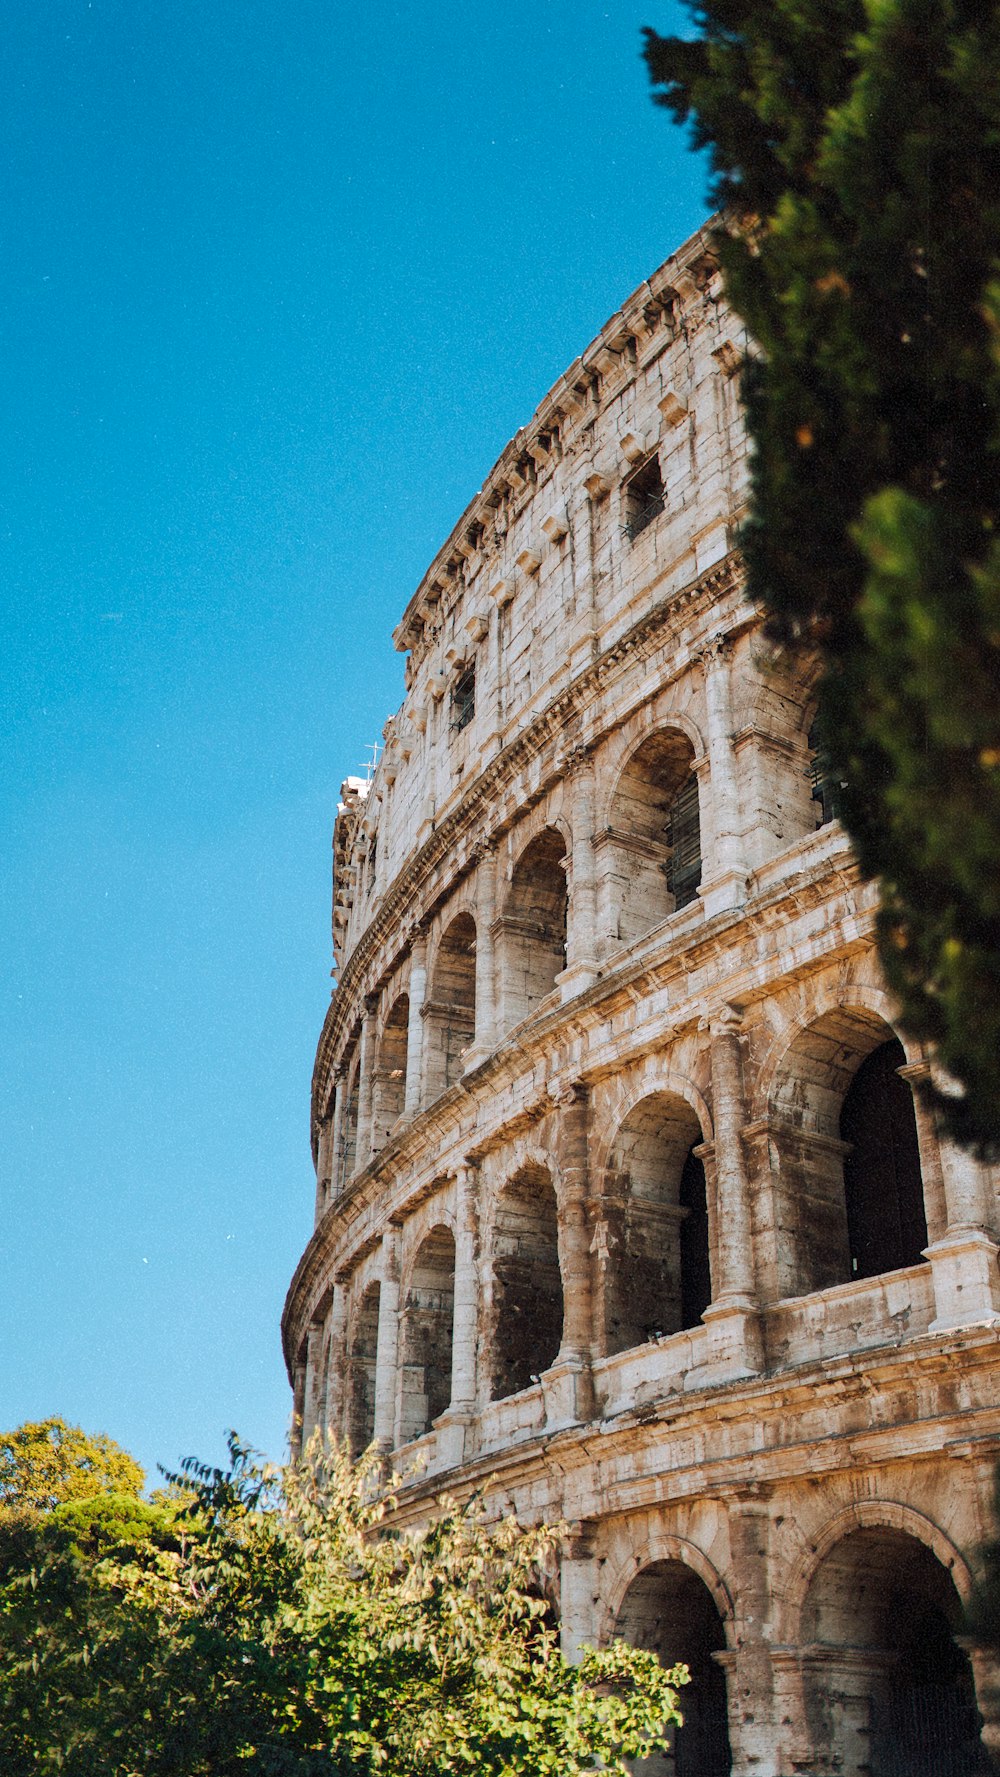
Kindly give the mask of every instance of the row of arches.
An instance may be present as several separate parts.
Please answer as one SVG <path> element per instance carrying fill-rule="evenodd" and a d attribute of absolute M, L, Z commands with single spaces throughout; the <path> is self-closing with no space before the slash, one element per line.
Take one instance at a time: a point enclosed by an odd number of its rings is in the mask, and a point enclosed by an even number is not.
<path fill-rule="evenodd" d="M 679 1693 L 684 1725 L 674 1730 L 670 1750 L 636 1765 L 636 1777 L 730 1777 L 742 1723 L 755 1709 L 773 1713 L 775 1737 L 785 1739 L 796 1770 L 837 1771 L 844 1777 L 980 1777 L 992 1769 L 981 1740 L 981 1721 L 972 1666 L 961 1640 L 964 1610 L 951 1571 L 924 1541 L 888 1524 L 850 1529 L 818 1562 L 803 1602 L 796 1646 L 782 1648 L 771 1698 L 737 1696 L 733 1615 L 726 1588 L 681 1559 L 653 1560 L 631 1580 L 616 1616 L 613 1633 L 658 1655 L 665 1666 L 687 1663 L 692 1682 Z"/>
<path fill-rule="evenodd" d="M 800 1128 L 790 1141 L 786 1159 L 792 1188 L 808 1192 L 795 1264 L 785 1251 L 781 1259 L 800 1287 L 824 1288 L 924 1264 L 928 1225 L 912 1089 L 899 1070 L 905 1061 L 902 1045 L 884 1024 L 840 1015 L 829 1029 L 819 1020 L 802 1035 L 801 1071 L 778 1076 L 778 1103 L 796 1099 L 803 1118 L 834 1123 L 840 1139 L 818 1137 L 819 1169 Z M 591 1349 L 606 1358 L 698 1326 L 718 1291 L 716 1214 L 705 1166 L 713 1151 L 693 1105 L 675 1092 L 654 1089 L 633 1105 L 600 1155 L 590 1193 Z M 556 1361 L 563 1337 L 566 1256 L 561 1235 L 556 1166 L 537 1156 L 515 1167 L 492 1201 L 474 1288 L 482 1300 L 478 1328 L 481 1397 L 495 1402 L 526 1390 Z M 399 1322 L 394 1429 L 399 1443 L 425 1434 L 450 1402 L 457 1245 L 452 1230 L 443 1220 L 426 1234 L 404 1277 Z M 374 1431 L 379 1288 L 373 1281 L 354 1311 L 348 1339 L 349 1434 L 356 1449 L 364 1448 Z"/>
<path fill-rule="evenodd" d="M 329 1163 L 343 1181 L 379 1150 L 404 1114 L 431 1102 L 460 1079 L 470 1053 L 486 1053 L 500 1035 L 531 1015 L 554 990 L 571 957 L 570 859 L 564 830 L 551 824 L 533 835 L 515 859 L 487 934 L 478 908 L 462 907 L 444 927 L 436 943 L 426 984 L 415 998 L 413 979 L 386 1006 L 363 1056 L 359 1026 L 346 1060 L 337 1149 Z M 603 825 L 593 834 L 595 931 L 576 935 L 577 948 L 601 956 L 639 940 L 696 899 L 702 882 L 702 775 L 689 734 L 668 725 L 644 736 L 632 749 L 619 772 Z M 804 764 L 802 796 L 814 827 L 832 818 L 824 780 Z M 367 1116 L 363 1114 L 366 1089 L 371 1098 Z"/>

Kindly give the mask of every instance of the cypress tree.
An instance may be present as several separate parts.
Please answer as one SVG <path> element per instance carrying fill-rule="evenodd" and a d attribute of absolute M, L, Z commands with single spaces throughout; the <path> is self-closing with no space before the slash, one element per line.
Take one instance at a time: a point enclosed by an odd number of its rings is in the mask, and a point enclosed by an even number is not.
<path fill-rule="evenodd" d="M 689 41 L 646 33 L 645 56 L 657 97 L 711 154 L 722 223 L 718 245 L 730 300 L 759 347 L 743 374 L 752 451 L 750 515 L 742 538 L 751 595 L 765 607 L 772 636 L 790 648 L 818 650 L 822 663 L 819 720 L 826 754 L 843 789 L 840 810 L 864 873 L 880 883 L 879 954 L 909 1034 L 930 1042 L 962 1091 L 937 1097 L 951 1134 L 987 1155 L 1000 1153 L 1000 164 L 1000 8 L 972 0 L 710 0 L 692 9 L 697 35 Z"/>

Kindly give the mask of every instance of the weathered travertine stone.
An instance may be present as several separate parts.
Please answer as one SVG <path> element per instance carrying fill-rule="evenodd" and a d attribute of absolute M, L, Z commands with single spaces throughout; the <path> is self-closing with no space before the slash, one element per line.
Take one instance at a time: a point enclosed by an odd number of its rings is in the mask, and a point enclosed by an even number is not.
<path fill-rule="evenodd" d="M 391 1450 L 404 1478 L 403 1518 L 427 1515 L 438 1491 L 490 1490 L 524 1516 L 563 1520 L 561 1614 L 566 1651 L 620 1631 L 692 1664 L 686 1736 L 656 1772 L 769 1776 L 890 1770 L 918 1720 L 938 1777 L 974 1767 L 974 1668 L 954 1637 L 979 1545 L 987 1533 L 1000 1423 L 995 1377 L 1000 1338 L 997 1177 L 944 1143 L 913 1089 L 933 1059 L 900 1037 L 872 949 L 874 895 L 821 801 L 810 744 L 816 664 L 776 658 L 745 595 L 734 539 L 744 497 L 746 445 L 732 370 L 743 348 L 705 235 L 698 234 L 626 302 L 512 440 L 429 569 L 396 630 L 407 687 L 371 782 L 346 780 L 335 825 L 333 942 L 338 975 L 312 1083 L 317 1225 L 290 1287 L 282 1328 L 298 1424 Z M 926 1650 L 948 1683 L 928 1689 Z"/>

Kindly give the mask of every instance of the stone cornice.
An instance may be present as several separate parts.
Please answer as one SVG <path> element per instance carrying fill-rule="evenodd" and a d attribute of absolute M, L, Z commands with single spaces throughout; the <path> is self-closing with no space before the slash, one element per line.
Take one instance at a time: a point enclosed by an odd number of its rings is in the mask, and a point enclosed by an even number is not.
<path fill-rule="evenodd" d="M 427 570 L 394 631 L 395 647 L 406 650 L 414 619 L 429 602 L 433 603 L 455 557 L 469 555 L 467 537 L 472 526 L 491 524 L 497 496 L 517 477 L 516 464 L 527 454 L 536 454 L 539 439 L 564 425 L 586 407 L 579 386 L 607 376 L 610 367 L 621 365 L 628 339 L 642 340 L 650 331 L 649 315 L 678 305 L 682 311 L 699 298 L 706 280 L 704 268 L 716 265 L 711 222 L 694 233 L 667 261 L 635 290 L 542 399 L 530 422 L 508 442 L 480 490 L 463 512 Z M 639 369 L 653 361 L 659 350 L 637 353 Z M 614 382 L 614 393 L 618 394 L 620 378 Z"/>
<path fill-rule="evenodd" d="M 466 832 L 488 823 L 495 830 L 497 804 L 518 775 L 564 732 L 571 715 L 594 704 L 596 693 L 634 660 L 654 648 L 677 614 L 703 598 L 714 604 L 741 586 L 741 562 L 735 551 L 690 582 L 660 599 L 550 701 L 546 708 L 496 756 L 401 871 L 380 902 L 372 920 L 360 936 L 342 972 L 321 1033 L 313 1074 L 313 1121 L 315 1126 L 317 1097 L 353 1009 L 352 990 L 393 932 L 399 933 L 422 888 Z M 748 611 L 745 622 L 757 621 L 754 613 Z"/>

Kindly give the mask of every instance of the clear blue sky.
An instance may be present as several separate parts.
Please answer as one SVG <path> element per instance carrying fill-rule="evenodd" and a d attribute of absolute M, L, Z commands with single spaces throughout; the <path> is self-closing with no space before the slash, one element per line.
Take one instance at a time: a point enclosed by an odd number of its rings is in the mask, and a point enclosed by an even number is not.
<path fill-rule="evenodd" d="M 424 569 L 512 432 L 620 302 L 705 216 L 706 168 L 650 98 L 639 56 L 641 23 L 679 28 L 674 0 L 552 0 L 349 6 L 330 0 L 12 0 L 2 32 L 0 119 L 6 168 L 2 237 L 2 784 L 0 1072 L 0 1428 L 55 1412 L 120 1439 L 147 1466 L 221 1454 L 226 1426 L 280 1456 L 290 1408 L 277 1325 L 288 1279 L 311 1227 L 310 1068 L 329 993 L 330 834 L 338 790 L 401 697 L 402 673 L 389 633 Z"/>

